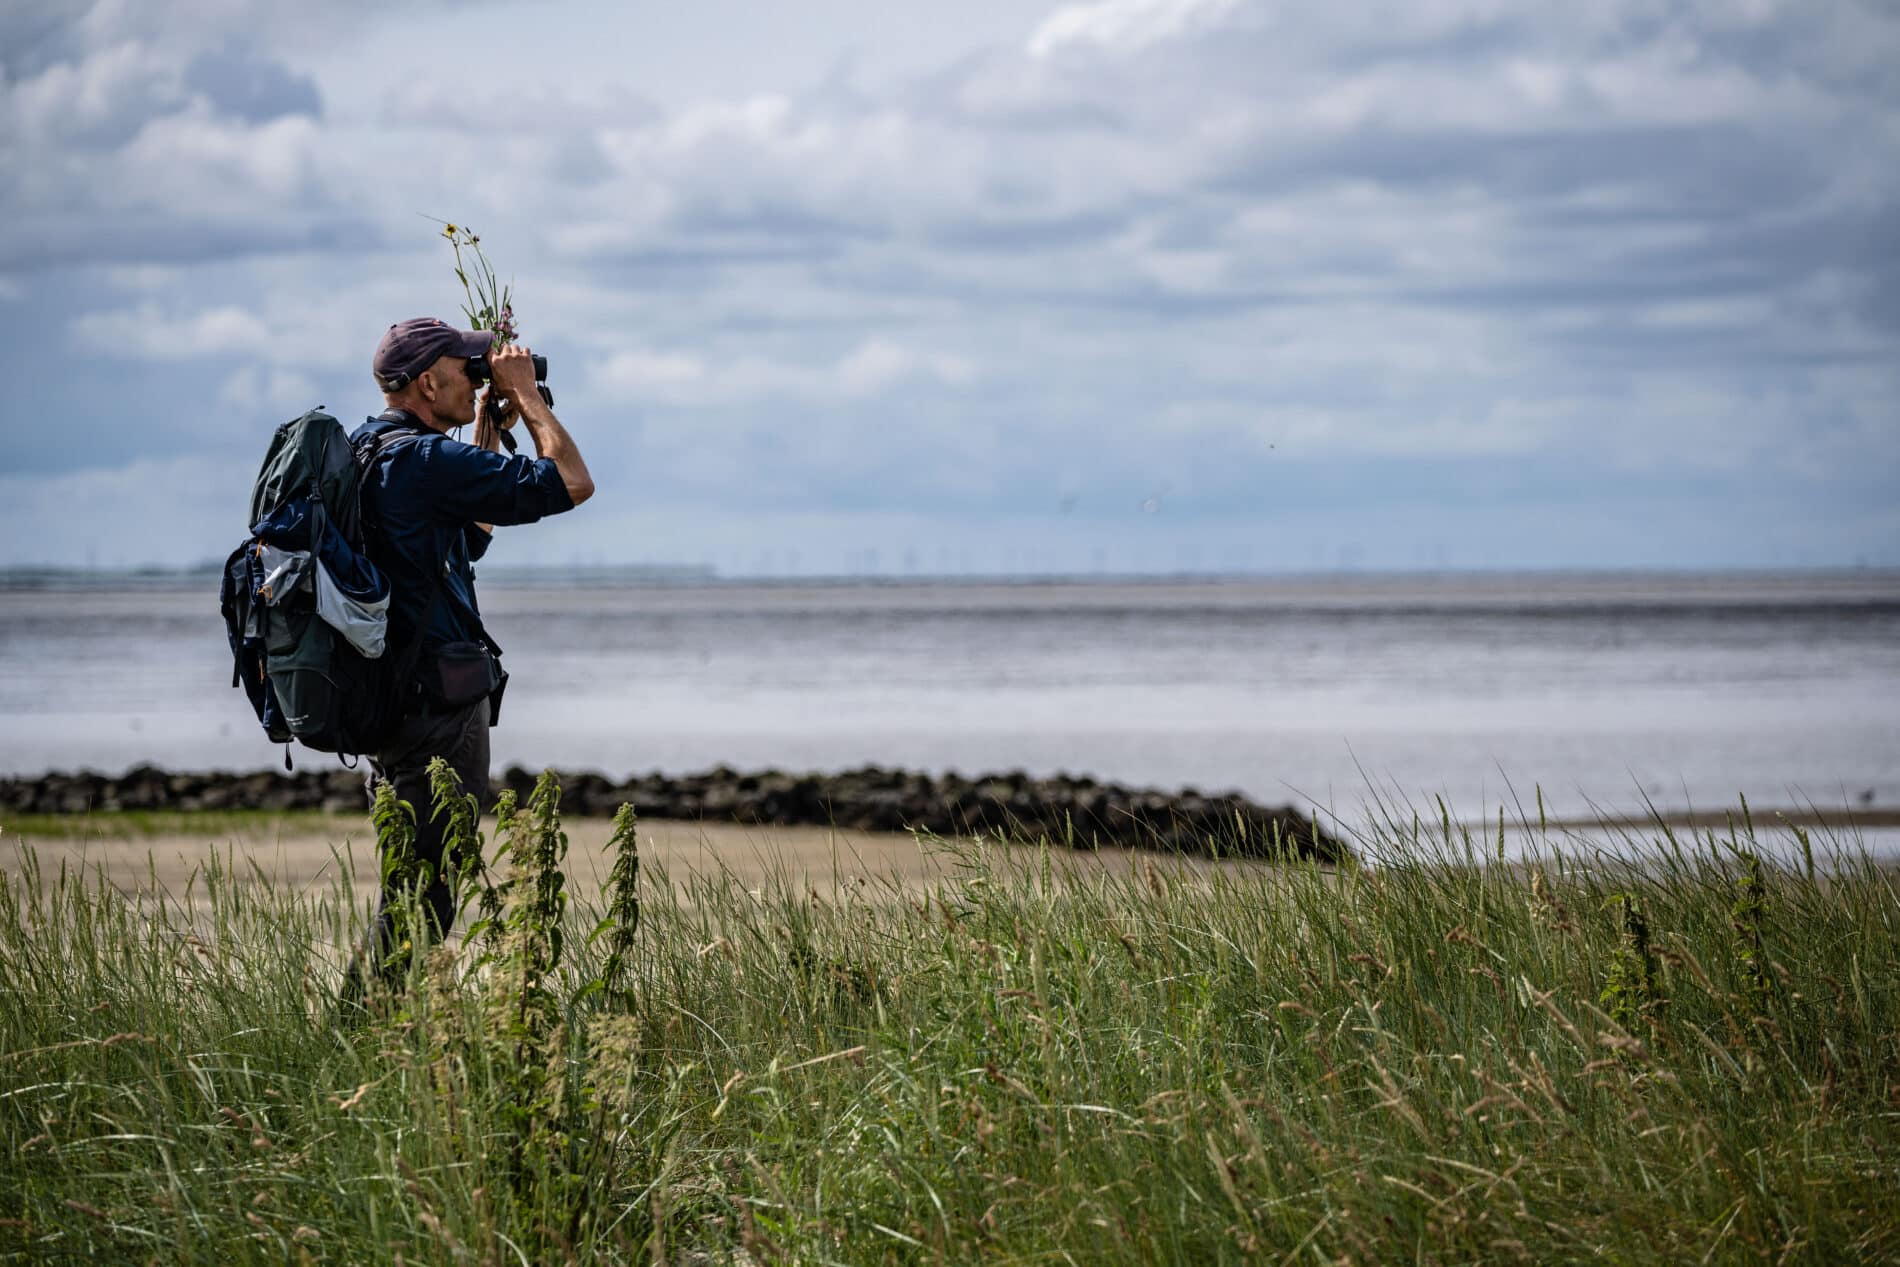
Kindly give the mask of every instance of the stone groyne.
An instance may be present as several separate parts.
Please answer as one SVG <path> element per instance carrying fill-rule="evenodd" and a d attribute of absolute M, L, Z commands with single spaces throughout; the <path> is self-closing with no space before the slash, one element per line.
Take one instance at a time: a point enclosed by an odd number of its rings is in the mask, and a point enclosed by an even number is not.
<path fill-rule="evenodd" d="M 771 825 L 815 825 L 867 831 L 925 830 L 945 837 L 978 835 L 1088 847 L 1116 846 L 1229 856 L 1267 856 L 1286 851 L 1331 862 L 1345 856 L 1346 848 L 1295 807 L 1265 807 L 1235 793 L 1206 794 L 1191 788 L 1168 792 L 1062 775 L 1037 779 L 1019 771 L 970 777 L 928 774 L 870 766 L 836 773 L 740 772 L 723 767 L 690 775 L 645 774 L 618 781 L 596 772 L 559 772 L 564 813 L 602 817 L 631 802 L 642 817 Z M 172 772 L 140 765 L 117 777 L 82 771 L 0 779 L 0 810 L 16 813 L 59 814 L 128 810 L 294 810 L 365 811 L 367 803 L 362 770 L 278 772 Z M 525 800 L 537 774 L 515 765 L 496 778 L 493 790 L 512 788 Z"/>

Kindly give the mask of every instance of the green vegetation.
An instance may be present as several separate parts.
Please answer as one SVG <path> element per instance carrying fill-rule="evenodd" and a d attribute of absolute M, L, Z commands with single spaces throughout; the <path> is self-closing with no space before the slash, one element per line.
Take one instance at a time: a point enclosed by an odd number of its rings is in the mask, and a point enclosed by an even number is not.
<path fill-rule="evenodd" d="M 457 947 L 407 946 L 400 988 L 370 994 L 368 1020 L 339 1032 L 330 996 L 362 921 L 344 886 L 314 899 L 204 871 L 198 894 L 135 899 L 74 873 L 0 880 L 0 1257 L 37 1261 L 528 1263 L 557 1262 L 1894 1261 L 1900 1250 L 1900 897 L 1894 873 L 1818 838 L 1797 870 L 1768 865 L 1746 829 L 1685 841 L 1659 827 L 1641 866 L 1544 850 L 1533 864 L 1484 866 L 1454 831 L 1385 822 L 1367 830 L 1359 865 L 1196 869 L 1138 856 L 1121 875 L 1066 874 L 1061 850 L 959 853 L 955 878 L 927 894 L 841 882 L 824 895 L 788 878 L 751 892 L 727 874 L 675 880 L 636 861 L 631 814 L 617 821 L 615 873 L 600 910 L 584 910 L 564 888 L 557 788 L 546 779 L 526 807 L 504 804 L 492 851 L 452 783 L 438 788 L 469 934 Z M 393 843 L 414 820 L 388 805 L 379 818 Z M 428 879 L 399 858 L 403 884 Z"/>

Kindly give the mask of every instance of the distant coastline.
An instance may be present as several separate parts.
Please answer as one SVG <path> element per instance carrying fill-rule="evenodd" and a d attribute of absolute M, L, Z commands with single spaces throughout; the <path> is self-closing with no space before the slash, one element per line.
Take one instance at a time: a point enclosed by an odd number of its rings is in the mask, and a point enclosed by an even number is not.
<path fill-rule="evenodd" d="M 0 593 L 18 591 L 77 591 L 144 586 L 169 587 L 183 583 L 216 583 L 222 569 L 221 561 L 211 560 L 178 567 L 92 568 L 30 567 L 0 568 Z M 715 570 L 708 566 L 652 564 L 566 567 L 544 570 L 515 567 L 483 569 L 484 579 L 503 584 L 518 584 L 551 577 L 547 583 L 562 584 L 582 580 L 638 585 L 705 584 L 719 579 Z"/>
<path fill-rule="evenodd" d="M 725 573 L 710 564 L 492 564 L 481 569 L 481 581 L 490 587 L 522 588 L 600 585 L 667 588 L 942 588 L 1128 587 L 1146 590 L 1231 588 L 1282 591 L 1292 595 L 1319 590 L 1407 596 L 1454 592 L 1505 595 L 1522 589 L 1585 596 L 1666 594 L 1688 602 L 1711 593 L 1747 589 L 1756 601 L 1799 601 L 1805 595 L 1850 596 L 1900 603 L 1900 567 L 1842 566 L 1796 568 L 1607 568 L 1391 570 L 1347 569 L 1256 571 L 946 573 Z M 56 592 L 215 583 L 223 565 L 216 559 L 188 565 L 84 568 L 47 566 L 0 567 L 0 593 L 43 590 Z"/>

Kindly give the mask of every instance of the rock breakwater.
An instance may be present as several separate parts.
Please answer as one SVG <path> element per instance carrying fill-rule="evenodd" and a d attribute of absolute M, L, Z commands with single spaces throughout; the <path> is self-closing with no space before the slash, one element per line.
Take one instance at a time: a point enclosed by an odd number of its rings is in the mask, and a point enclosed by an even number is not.
<path fill-rule="evenodd" d="M 741 772 L 722 767 L 681 777 L 651 773 L 617 781 L 596 772 L 559 772 L 565 813 L 610 816 L 621 803 L 632 803 L 643 817 L 772 825 L 826 825 L 865 831 L 926 830 L 945 837 L 977 835 L 1088 848 L 1110 846 L 1229 856 L 1269 856 L 1286 851 L 1331 862 L 1344 856 L 1346 848 L 1294 807 L 1267 808 L 1235 793 L 1206 794 L 1191 788 L 1168 792 L 1062 775 L 1037 779 L 1019 771 L 968 777 L 869 767 L 835 773 Z M 367 810 L 364 776 L 360 771 L 171 772 L 141 765 L 115 777 L 85 771 L 0 780 L 0 810 L 34 814 L 126 810 Z M 516 765 L 494 781 L 526 798 L 537 775 Z"/>

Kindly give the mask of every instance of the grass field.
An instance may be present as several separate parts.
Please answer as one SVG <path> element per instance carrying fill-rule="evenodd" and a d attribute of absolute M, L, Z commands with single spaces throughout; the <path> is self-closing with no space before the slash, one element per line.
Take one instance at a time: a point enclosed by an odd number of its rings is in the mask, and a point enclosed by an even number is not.
<path fill-rule="evenodd" d="M 807 1262 L 1876 1262 L 1900 1255 L 1900 899 L 1895 875 L 1840 841 L 1812 840 L 1790 869 L 1762 865 L 1749 831 L 1636 833 L 1642 866 L 1544 849 L 1527 865 L 1485 865 L 1486 844 L 1443 827 L 1382 819 L 1364 826 L 1356 865 L 1185 868 L 1132 855 L 1120 869 L 1073 869 L 1060 851 L 984 851 L 946 844 L 946 878 L 928 889 L 873 881 L 815 888 L 800 877 L 628 875 L 628 853 L 598 908 L 568 898 L 558 878 L 564 848 L 551 788 L 499 830 L 510 849 L 488 925 L 451 950 L 414 945 L 406 981 L 348 1033 L 331 1024 L 339 955 L 361 921 L 346 887 L 311 895 L 206 870 L 195 893 L 132 894 L 73 872 L 0 876 L 0 1255 L 37 1262 L 634 1263 Z M 471 922 L 485 884 L 470 877 Z"/>

